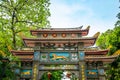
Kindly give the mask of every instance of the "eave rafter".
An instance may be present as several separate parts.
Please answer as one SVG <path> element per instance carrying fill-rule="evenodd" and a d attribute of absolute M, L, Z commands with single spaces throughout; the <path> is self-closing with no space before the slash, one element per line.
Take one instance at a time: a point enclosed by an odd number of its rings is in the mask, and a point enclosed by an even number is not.
<path fill-rule="evenodd" d="M 35 38 L 37 39 L 29 38 L 23 38 L 24 43 L 26 46 L 33 47 L 37 44 L 39 44 L 43 43 L 41 44 L 48 43 L 49 40 L 49 43 L 54 44 L 58 44 L 56 43 L 61 44 L 72 43 L 76 43 L 76 44 L 80 42 L 83 42 L 84 44 L 84 46 L 93 46 L 95 44 L 96 38 L 92 37 L 94 38 L 86 38 L 72 39 L 45 39 Z"/>
<path fill-rule="evenodd" d="M 85 50 L 85 54 L 88 55 L 105 55 L 110 51 L 107 49 L 103 50 Z"/>
<path fill-rule="evenodd" d="M 14 55 L 33 55 L 33 52 L 35 51 L 31 50 L 11 50 L 11 53 Z"/>
<path fill-rule="evenodd" d="M 101 61 L 105 63 L 107 62 L 110 63 L 114 61 L 118 56 L 119 55 L 113 55 L 111 56 L 86 56 L 85 59 L 87 61 L 93 62 L 96 61 Z"/>

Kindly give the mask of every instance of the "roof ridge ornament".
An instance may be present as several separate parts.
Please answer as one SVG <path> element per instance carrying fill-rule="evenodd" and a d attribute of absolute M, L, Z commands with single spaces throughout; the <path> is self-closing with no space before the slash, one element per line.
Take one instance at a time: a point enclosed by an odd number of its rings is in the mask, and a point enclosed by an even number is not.
<path fill-rule="evenodd" d="M 82 29 L 83 25 L 82 26 L 76 27 L 74 28 L 77 29 Z M 74 29 L 73 27 L 72 29 Z"/>
<path fill-rule="evenodd" d="M 96 32 L 98 33 L 94 34 L 93 38 L 94 36 L 94 38 L 98 38 L 98 37 L 100 34 L 100 32 Z"/>
<path fill-rule="evenodd" d="M 90 26 L 89 26 L 85 29 L 89 30 L 90 28 Z"/>

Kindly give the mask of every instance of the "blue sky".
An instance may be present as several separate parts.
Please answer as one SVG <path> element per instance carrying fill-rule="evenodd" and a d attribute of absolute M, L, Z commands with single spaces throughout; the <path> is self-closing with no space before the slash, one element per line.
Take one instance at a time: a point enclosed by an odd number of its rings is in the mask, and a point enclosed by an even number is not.
<path fill-rule="evenodd" d="M 114 27 L 114 25 L 117 20 L 116 14 L 117 15 L 119 11 L 119 4 L 120 6 L 119 0 L 50 0 L 51 4 L 50 7 L 51 17 L 49 18 L 52 28 L 71 28 L 78 27 L 82 25 L 83 25 L 83 29 L 84 29 L 89 25 L 91 26 L 89 34 L 90 35 L 92 36 L 93 35 L 97 32 L 103 32 L 107 30 L 108 29 L 113 29 Z"/>

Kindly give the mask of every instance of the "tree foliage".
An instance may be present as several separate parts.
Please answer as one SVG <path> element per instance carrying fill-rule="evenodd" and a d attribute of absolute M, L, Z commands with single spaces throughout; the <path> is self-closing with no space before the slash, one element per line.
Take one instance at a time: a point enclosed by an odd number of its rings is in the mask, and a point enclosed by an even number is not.
<path fill-rule="evenodd" d="M 110 53 L 109 51 L 108 55 L 112 55 L 113 54 L 118 50 L 120 50 L 120 26 L 116 26 L 113 30 L 108 30 L 104 33 L 102 33 L 100 37 L 99 37 L 97 41 L 97 45 L 101 48 L 105 49 L 108 48 L 110 49 Z M 111 75 L 109 79 L 110 80 L 119 80 L 120 78 L 120 55 L 114 62 L 109 65 L 108 65 L 111 69 L 108 70 L 107 73 L 108 76 Z"/>
<path fill-rule="evenodd" d="M 120 27 L 118 26 L 117 26 L 112 30 L 110 30 L 110 29 L 103 33 L 101 35 L 98 39 L 96 43 L 97 45 L 98 46 L 103 49 L 109 48 L 110 50 L 110 54 L 113 54 L 116 50 L 120 49 L 120 36 L 119 38 L 120 34 Z"/>
<path fill-rule="evenodd" d="M 12 41 L 13 48 L 14 47 L 15 49 L 18 45 L 17 41 L 18 42 L 20 41 L 18 37 L 18 33 L 23 32 L 24 32 L 28 31 L 31 27 L 32 25 L 32 28 L 37 28 L 48 27 L 49 25 L 48 17 L 50 16 L 49 7 L 50 3 L 49 0 L 0 0 L 0 28 L 3 31 L 1 32 L 6 32 L 2 34 L 6 34 L 11 37 L 8 39 Z"/>
<path fill-rule="evenodd" d="M 120 13 L 117 14 L 118 20 L 115 25 L 115 28 L 112 30 L 107 30 L 106 32 L 102 33 L 100 37 L 98 38 L 97 43 L 97 44 L 100 48 L 105 49 L 107 48 L 110 49 L 109 55 L 115 54 L 114 53 L 118 50 L 120 50 Z M 110 68 L 107 72 L 107 74 L 109 77 L 110 75 L 109 80 L 119 80 L 120 78 L 120 55 L 115 61 L 108 65 L 111 69 Z"/>
<path fill-rule="evenodd" d="M 109 36 L 112 32 L 113 30 L 108 29 L 105 33 L 102 33 L 100 37 L 98 39 L 96 43 L 100 48 L 105 49 L 111 45 L 107 42 L 109 40 Z"/>
<path fill-rule="evenodd" d="M 15 63 L 14 61 L 19 60 L 17 58 L 12 56 L 8 57 L 3 57 L 0 53 L 0 80 L 17 80 L 16 74 L 15 71 L 16 68 L 20 68 L 21 67 L 17 64 L 20 62 Z"/>
<path fill-rule="evenodd" d="M 20 37 L 20 33 L 24 33 L 26 37 L 28 34 L 29 36 L 28 32 L 31 28 L 34 29 L 46 27 L 49 27 L 50 23 L 49 24 L 48 17 L 50 16 L 49 7 L 50 3 L 49 0 L 0 0 L 0 56 L 0 80 L 13 80 L 14 74 L 13 70 L 12 72 L 13 66 L 11 63 L 5 63 L 1 62 L 2 59 L 4 59 L 2 54 L 5 53 L 7 58 L 12 62 L 13 61 L 18 60 L 17 58 L 12 56 L 9 51 L 10 47 L 14 49 L 19 48 L 23 46 L 22 41 Z M 3 71 L 4 70 L 5 70 L 3 75 L 2 71 L 3 73 Z M 2 74 L 3 76 L 1 77 Z M 4 67 L 5 66 L 7 67 Z"/>
<path fill-rule="evenodd" d="M 62 71 L 58 70 L 60 71 L 54 71 L 50 72 L 51 74 L 50 79 L 48 77 L 48 72 L 46 72 L 42 75 L 40 80 L 57 80 L 61 80 L 62 76 L 60 75 L 64 72 Z"/>
<path fill-rule="evenodd" d="M 97 45 L 101 48 L 105 49 L 108 48 L 110 49 L 110 51 L 108 55 L 112 55 L 118 50 L 120 50 L 120 26 L 114 26 L 116 27 L 112 30 L 108 30 L 104 33 L 102 33 L 100 37 L 99 37 L 97 41 Z M 120 55 L 113 63 L 109 65 L 111 69 L 108 70 L 107 75 L 111 75 L 109 79 L 110 80 L 119 80 L 120 78 L 120 67 L 119 69 L 120 65 Z"/>

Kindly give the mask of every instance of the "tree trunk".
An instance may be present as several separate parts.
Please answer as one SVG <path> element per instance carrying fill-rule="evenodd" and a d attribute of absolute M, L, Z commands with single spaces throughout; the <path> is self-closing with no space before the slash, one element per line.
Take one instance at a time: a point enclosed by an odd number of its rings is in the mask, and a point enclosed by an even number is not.
<path fill-rule="evenodd" d="M 12 37 L 13 35 L 12 40 L 13 40 L 12 43 L 15 49 L 16 47 L 16 35 L 14 27 L 15 29 L 15 11 L 13 11 L 12 18 L 11 27 L 12 33 Z"/>

